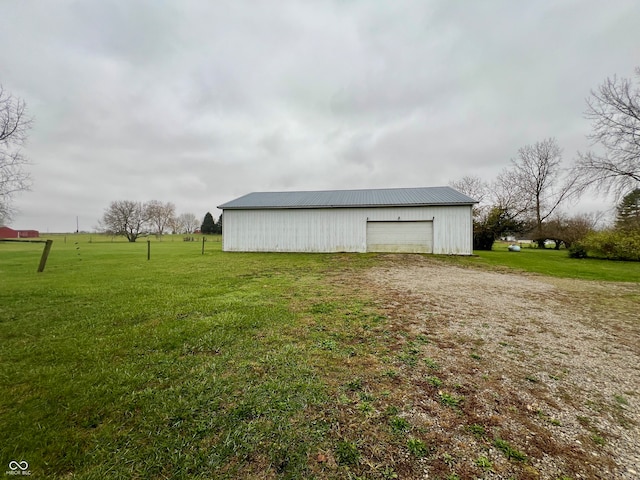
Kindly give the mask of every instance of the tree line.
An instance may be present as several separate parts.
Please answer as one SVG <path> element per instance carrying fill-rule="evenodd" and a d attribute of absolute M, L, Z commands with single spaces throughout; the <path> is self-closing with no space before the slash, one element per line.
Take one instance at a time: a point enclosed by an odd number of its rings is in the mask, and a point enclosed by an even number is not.
<path fill-rule="evenodd" d="M 627 79 L 614 77 L 605 80 L 588 98 L 585 117 L 592 121 L 592 133 L 587 137 L 591 140 L 593 149 L 585 153 L 579 152 L 570 169 L 562 169 L 562 151 L 555 138 L 548 138 L 520 148 L 508 166 L 493 181 L 485 181 L 476 176 L 467 176 L 451 183 L 453 187 L 477 200 L 478 204 L 474 209 L 474 249 L 490 249 L 497 238 L 509 234 L 526 235 L 543 248 L 546 240 L 553 240 L 557 249 L 562 243 L 569 248 L 595 230 L 599 214 L 566 215 L 561 209 L 566 203 L 588 192 L 600 194 L 613 194 L 619 203 L 614 230 L 622 232 L 627 240 L 630 236 L 637 236 L 640 242 L 639 204 L 640 190 L 640 88 Z M 640 86 L 640 66 L 635 72 Z"/>
<path fill-rule="evenodd" d="M 125 236 L 131 242 L 135 242 L 139 237 L 151 234 L 162 235 L 166 233 L 183 234 L 190 234 L 200 231 L 207 234 L 221 233 L 222 225 L 222 214 L 216 224 L 213 217 L 209 211 L 202 222 L 192 213 L 183 213 L 176 216 L 174 204 L 170 202 L 164 203 L 157 200 L 152 200 L 144 203 L 128 200 L 112 201 L 99 222 L 98 229 L 108 234 Z"/>

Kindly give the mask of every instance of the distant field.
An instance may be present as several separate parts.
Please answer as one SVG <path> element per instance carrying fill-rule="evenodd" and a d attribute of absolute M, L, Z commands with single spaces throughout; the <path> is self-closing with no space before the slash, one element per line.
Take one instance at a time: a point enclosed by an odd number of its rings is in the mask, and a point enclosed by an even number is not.
<path fill-rule="evenodd" d="M 147 260 L 147 238 L 131 243 L 102 235 L 53 235 L 54 243 L 45 272 L 35 273 L 43 245 L 0 242 L 0 463 L 27 461 L 34 478 L 382 478 L 419 478 L 430 467 L 438 479 L 484 471 L 479 458 L 457 467 L 456 447 L 443 438 L 440 445 L 426 427 L 413 418 L 417 399 L 411 397 L 409 372 L 417 368 L 442 368 L 439 381 L 445 381 L 446 364 L 429 366 L 422 350 L 434 340 L 407 330 L 403 324 L 402 304 L 382 303 L 380 292 L 367 286 L 366 271 L 382 266 L 393 271 L 396 260 L 406 265 L 424 257 L 362 254 L 258 254 L 221 252 L 220 236 L 207 238 L 203 256 L 201 239 L 186 243 L 181 236 L 151 237 L 151 260 Z M 569 263 L 554 252 L 515 254 L 492 252 L 474 258 L 432 260 L 529 269 L 547 262 L 540 273 L 556 274 Z M 599 263 L 581 261 L 582 276 L 638 282 L 640 271 L 634 265 L 605 270 Z M 485 461 L 527 479 L 533 464 L 502 457 Z M 439 399 L 447 409 L 474 425 L 466 410 L 455 407 L 457 394 Z"/>

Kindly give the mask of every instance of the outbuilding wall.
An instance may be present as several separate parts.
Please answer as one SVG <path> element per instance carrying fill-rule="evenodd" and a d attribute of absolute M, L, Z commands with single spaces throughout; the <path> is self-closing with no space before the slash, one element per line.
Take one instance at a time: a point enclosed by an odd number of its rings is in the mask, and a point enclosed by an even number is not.
<path fill-rule="evenodd" d="M 0 225 L 0 238 L 5 238 L 9 239 L 18 238 L 18 232 L 10 228 L 6 227 L 1 227 Z"/>
<path fill-rule="evenodd" d="M 366 231 L 367 221 L 411 221 L 424 220 L 433 221 L 433 253 L 468 255 L 472 254 L 472 217 L 470 205 L 448 206 L 353 208 L 272 209 L 225 209 L 223 225 L 223 251 L 315 252 L 367 252 Z"/>
<path fill-rule="evenodd" d="M 0 229 L 0 238 L 12 239 L 27 238 L 39 238 L 39 232 L 35 230 L 14 230 L 8 227 L 3 227 L 3 225 Z"/>

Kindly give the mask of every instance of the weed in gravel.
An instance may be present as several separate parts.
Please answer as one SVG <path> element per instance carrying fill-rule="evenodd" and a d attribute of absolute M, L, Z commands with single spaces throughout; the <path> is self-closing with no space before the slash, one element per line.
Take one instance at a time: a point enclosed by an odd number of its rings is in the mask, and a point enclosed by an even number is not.
<path fill-rule="evenodd" d="M 605 408 L 602 403 L 599 403 L 593 400 L 586 400 L 585 402 L 585 406 L 594 411 L 598 413 L 602 413 Z"/>
<path fill-rule="evenodd" d="M 393 432 L 398 434 L 405 433 L 409 431 L 411 427 L 409 422 L 405 419 L 397 416 L 390 419 L 389 422 Z"/>
<path fill-rule="evenodd" d="M 422 440 L 414 438 L 410 438 L 407 442 L 407 446 L 411 454 L 417 457 L 424 457 L 428 453 L 428 449 L 426 444 Z"/>
<path fill-rule="evenodd" d="M 484 436 L 486 432 L 484 426 L 477 424 L 472 424 L 467 427 L 470 432 L 474 435 L 478 437 L 482 437 Z"/>
<path fill-rule="evenodd" d="M 424 359 L 424 363 L 428 366 L 427 367 L 433 370 L 438 370 L 440 367 L 438 363 L 434 360 L 428 357 Z"/>
<path fill-rule="evenodd" d="M 532 383 L 538 383 L 539 380 L 534 376 L 532 375 L 528 375 L 524 377 L 526 380 Z"/>
<path fill-rule="evenodd" d="M 591 425 L 591 421 L 588 417 L 582 416 L 578 415 L 580 416 L 576 416 L 576 421 L 577 419 L 578 423 L 584 427 L 590 427 Z"/>
<path fill-rule="evenodd" d="M 399 374 L 397 370 L 389 369 L 384 372 L 384 375 L 392 379 L 395 379 L 399 377 Z"/>
<path fill-rule="evenodd" d="M 442 459 L 444 463 L 450 467 L 452 467 L 454 464 L 454 460 L 453 456 L 448 453 L 444 453 L 442 456 Z"/>
<path fill-rule="evenodd" d="M 456 408 L 460 406 L 465 397 L 461 396 L 458 396 L 445 392 L 439 392 L 440 401 L 443 405 Z"/>
<path fill-rule="evenodd" d="M 385 410 L 384 414 L 387 416 L 394 416 L 398 414 L 399 413 L 399 409 L 395 406 L 391 405 L 389 405 Z"/>
<path fill-rule="evenodd" d="M 596 433 L 592 434 L 591 438 L 594 443 L 599 446 L 604 446 L 606 442 L 606 440 L 600 435 Z"/>
<path fill-rule="evenodd" d="M 460 478 L 457 474 L 453 473 L 444 478 L 447 480 L 460 480 Z"/>
<path fill-rule="evenodd" d="M 507 459 L 512 460 L 522 461 L 526 460 L 526 455 L 518 450 L 512 447 L 508 442 L 504 440 L 499 438 L 494 438 L 494 446 L 503 452 Z"/>
<path fill-rule="evenodd" d="M 539 418 L 555 426 L 561 426 L 562 424 L 560 421 L 543 413 L 542 411 L 538 410 L 537 414 Z"/>
<path fill-rule="evenodd" d="M 493 466 L 492 462 L 486 457 L 484 456 L 480 456 L 475 460 L 475 464 L 479 467 L 485 470 L 492 470 Z"/>
<path fill-rule="evenodd" d="M 336 460 L 339 465 L 355 465 L 359 462 L 360 454 L 359 449 L 355 443 L 347 441 L 339 441 L 335 450 Z"/>
<path fill-rule="evenodd" d="M 400 361 L 411 367 L 415 367 L 418 362 L 418 358 L 419 350 L 411 345 L 403 351 L 398 357 Z"/>
<path fill-rule="evenodd" d="M 628 405 L 628 401 L 627 400 L 624 396 L 620 395 L 614 395 L 614 398 L 618 404 L 623 405 Z"/>
<path fill-rule="evenodd" d="M 351 381 L 346 384 L 346 389 L 350 391 L 357 391 L 362 390 L 363 385 L 362 384 L 362 379 L 360 378 L 355 378 L 355 379 Z"/>
<path fill-rule="evenodd" d="M 442 380 L 435 376 L 430 376 L 426 378 L 426 381 L 434 387 L 438 388 L 439 387 L 443 384 Z"/>
<path fill-rule="evenodd" d="M 380 473 L 383 479 L 388 480 L 396 479 L 399 478 L 398 475 L 393 468 L 389 466 L 385 466 L 383 470 Z"/>
<path fill-rule="evenodd" d="M 481 360 L 482 357 L 478 354 L 474 352 L 473 351 L 470 355 L 471 358 L 475 360 Z"/>
<path fill-rule="evenodd" d="M 375 400 L 375 396 L 368 392 L 364 392 L 364 391 L 359 393 L 359 397 L 361 401 L 366 402 L 372 402 Z"/>

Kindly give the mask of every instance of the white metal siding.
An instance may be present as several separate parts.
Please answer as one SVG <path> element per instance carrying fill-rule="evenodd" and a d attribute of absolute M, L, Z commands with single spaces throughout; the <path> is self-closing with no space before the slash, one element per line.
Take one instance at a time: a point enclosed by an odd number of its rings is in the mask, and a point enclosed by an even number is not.
<path fill-rule="evenodd" d="M 225 209 L 223 227 L 223 250 L 229 251 L 331 252 L 367 252 L 367 221 L 432 221 L 433 233 L 432 251 L 436 254 L 460 254 L 467 255 L 472 253 L 472 225 L 471 206 L 435 206 L 428 207 L 333 208 L 307 209 L 263 209 L 247 210 Z"/>
<path fill-rule="evenodd" d="M 366 239 L 368 252 L 395 252 L 418 253 L 432 253 L 433 225 L 433 221 L 411 221 L 376 222 L 368 221 L 367 226 Z"/>

